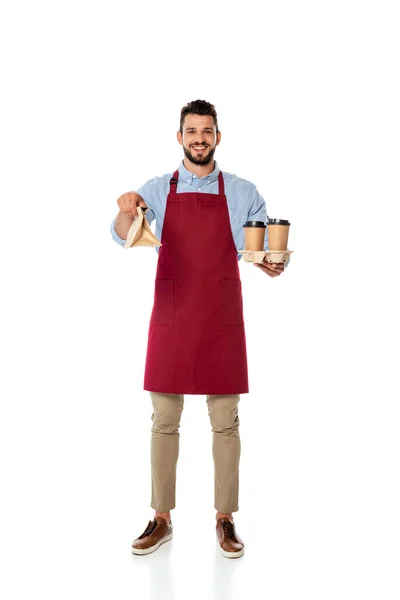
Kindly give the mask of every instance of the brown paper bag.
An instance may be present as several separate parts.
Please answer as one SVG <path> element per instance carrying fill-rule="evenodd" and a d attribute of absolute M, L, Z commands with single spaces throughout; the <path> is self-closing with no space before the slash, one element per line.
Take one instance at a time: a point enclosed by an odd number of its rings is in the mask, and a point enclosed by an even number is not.
<path fill-rule="evenodd" d="M 139 205 L 137 208 L 138 216 L 133 222 L 128 232 L 124 247 L 125 248 L 129 248 L 137 246 L 157 247 L 162 245 L 153 233 L 147 220 L 144 214 L 148 207 L 142 209 Z"/>

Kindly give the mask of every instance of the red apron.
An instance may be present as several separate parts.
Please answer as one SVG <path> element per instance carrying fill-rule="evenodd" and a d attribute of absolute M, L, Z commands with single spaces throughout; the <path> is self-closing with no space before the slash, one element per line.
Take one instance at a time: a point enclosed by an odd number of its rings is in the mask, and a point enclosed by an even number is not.
<path fill-rule="evenodd" d="M 154 304 L 150 321 L 144 383 L 144 390 L 161 393 L 219 395 L 248 393 L 248 379 L 246 345 L 240 275 L 236 250 L 232 234 L 222 172 L 218 175 L 219 193 L 177 193 L 178 170 L 170 180 L 170 190 L 167 200 L 155 284 Z"/>

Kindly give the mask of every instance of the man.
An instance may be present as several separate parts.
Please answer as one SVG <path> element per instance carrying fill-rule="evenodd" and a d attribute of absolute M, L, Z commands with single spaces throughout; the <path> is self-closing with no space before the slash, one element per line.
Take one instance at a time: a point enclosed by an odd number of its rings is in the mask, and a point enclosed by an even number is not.
<path fill-rule="evenodd" d="M 185 394 L 206 395 L 213 436 L 213 449 L 215 484 L 216 531 L 221 553 L 230 559 L 243 555 L 244 545 L 236 532 L 232 513 L 238 511 L 238 495 L 240 446 L 238 408 L 240 394 L 248 392 L 247 361 L 238 250 L 244 248 L 243 224 L 248 220 L 267 221 L 265 202 L 252 183 L 221 171 L 214 160 L 214 153 L 221 140 L 215 107 L 206 101 L 197 100 L 183 106 L 177 139 L 185 155 L 177 171 L 149 181 L 137 191 L 124 194 L 117 200 L 120 211 L 111 226 L 112 237 L 122 245 L 137 214 L 137 206 L 147 207 L 146 217 L 150 223 L 156 218 L 156 235 L 163 245 L 158 250 L 154 303 L 150 322 L 144 382 L 144 389 L 150 392 L 153 407 L 151 447 L 152 494 L 151 505 L 155 513 L 145 530 L 131 545 L 134 554 L 148 554 L 173 537 L 170 511 L 175 507 L 176 468 L 179 448 L 179 427 Z M 254 265 L 270 277 L 277 277 L 283 272 L 284 264 Z"/>

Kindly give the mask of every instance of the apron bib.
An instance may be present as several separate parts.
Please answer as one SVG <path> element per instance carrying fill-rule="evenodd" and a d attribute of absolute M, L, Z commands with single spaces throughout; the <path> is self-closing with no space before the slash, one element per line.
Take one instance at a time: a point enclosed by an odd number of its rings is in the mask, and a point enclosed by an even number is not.
<path fill-rule="evenodd" d="M 194 192 L 177 194 L 178 170 L 171 178 L 156 272 L 154 303 L 150 321 L 144 381 L 144 390 L 161 393 L 216 395 L 248 393 L 248 374 L 241 284 L 236 250 L 231 229 L 222 173 L 218 175 L 219 194 L 198 193 Z"/>

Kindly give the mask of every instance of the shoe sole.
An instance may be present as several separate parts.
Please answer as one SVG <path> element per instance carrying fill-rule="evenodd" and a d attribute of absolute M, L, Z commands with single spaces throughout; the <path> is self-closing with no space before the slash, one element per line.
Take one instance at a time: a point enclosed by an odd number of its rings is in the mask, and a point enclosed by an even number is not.
<path fill-rule="evenodd" d="M 237 558 L 241 557 L 244 553 L 244 548 L 242 548 L 242 550 L 235 552 L 228 552 L 224 550 L 220 547 L 219 542 L 218 543 L 218 547 L 219 545 L 220 552 L 224 557 L 229 558 Z"/>
<path fill-rule="evenodd" d="M 142 549 L 137 549 L 132 546 L 131 548 L 132 552 L 133 553 L 139 555 L 145 555 L 153 552 L 157 550 L 160 546 L 162 544 L 166 542 L 171 540 L 173 536 L 173 534 L 172 533 L 162 539 L 156 544 L 155 545 L 148 548 Z"/>

